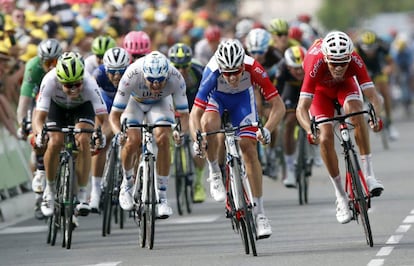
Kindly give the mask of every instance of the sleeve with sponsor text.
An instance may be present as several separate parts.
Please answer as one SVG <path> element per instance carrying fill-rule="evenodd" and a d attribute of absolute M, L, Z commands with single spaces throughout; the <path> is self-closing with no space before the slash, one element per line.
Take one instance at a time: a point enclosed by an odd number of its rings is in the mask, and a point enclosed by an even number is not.
<path fill-rule="evenodd" d="M 219 74 L 217 70 L 213 72 L 208 66 L 204 70 L 202 78 L 199 89 L 197 93 L 196 98 L 194 102 L 194 105 L 202 109 L 205 109 L 207 105 L 210 96 L 213 91 L 217 89 L 217 79 Z"/>
<path fill-rule="evenodd" d="M 251 75 L 252 84 L 255 85 L 259 86 L 261 88 L 261 92 L 265 100 L 268 101 L 279 94 L 278 91 L 273 84 L 269 78 L 267 73 L 261 64 L 256 61 L 254 61 L 252 65 L 246 64 L 245 63 L 245 68 Z"/>

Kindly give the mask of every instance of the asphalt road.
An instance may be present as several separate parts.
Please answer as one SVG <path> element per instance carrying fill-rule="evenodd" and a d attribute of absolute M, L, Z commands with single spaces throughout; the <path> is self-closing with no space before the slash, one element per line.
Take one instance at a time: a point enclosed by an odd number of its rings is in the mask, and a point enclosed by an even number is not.
<path fill-rule="evenodd" d="M 324 265 L 362 265 L 377 266 L 384 265 L 401 266 L 414 265 L 414 231 L 411 227 L 414 222 L 413 136 L 414 126 L 413 120 L 400 115 L 396 117 L 396 125 L 400 133 L 400 140 L 390 143 L 390 149 L 385 151 L 382 147 L 380 137 L 372 134 L 372 146 L 376 176 L 384 183 L 385 191 L 381 197 L 373 199 L 369 213 L 374 239 L 374 247 L 367 246 L 363 232 L 362 226 L 353 221 L 345 225 L 338 224 L 335 217 L 334 192 L 324 168 L 314 168 L 310 186 L 309 204 L 304 206 L 298 205 L 297 190 L 284 188 L 280 180 L 264 179 L 265 208 L 273 229 L 271 238 L 257 241 L 258 257 L 244 254 L 240 237 L 232 231 L 230 221 L 224 217 L 224 206 L 209 199 L 204 203 L 196 205 L 192 214 L 179 217 L 176 210 L 172 179 L 169 194 L 175 213 L 170 219 L 157 221 L 154 250 L 138 247 L 138 229 L 132 219 L 128 219 L 124 229 L 114 228 L 112 234 L 106 237 L 101 237 L 101 216 L 94 214 L 80 219 L 80 227 L 74 231 L 71 251 L 61 248 L 59 242 L 53 247 L 46 244 L 46 226 L 44 222 L 33 219 L 30 214 L 6 227 L 0 227 L 0 265 L 97 265 L 101 266 L 124 265 L 144 265 L 148 266 L 167 265 L 295 265 L 319 266 Z M 58 234 L 58 242 L 62 238 Z"/>

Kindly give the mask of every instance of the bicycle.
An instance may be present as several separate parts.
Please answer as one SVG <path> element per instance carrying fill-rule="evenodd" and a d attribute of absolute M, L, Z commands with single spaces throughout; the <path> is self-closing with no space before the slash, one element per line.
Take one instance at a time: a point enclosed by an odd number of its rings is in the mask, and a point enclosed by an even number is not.
<path fill-rule="evenodd" d="M 308 202 L 308 198 L 309 178 L 312 174 L 313 159 L 310 155 L 310 148 L 307 139 L 307 135 L 305 131 L 302 127 L 298 127 L 298 135 L 297 146 L 298 144 L 297 153 L 295 167 L 295 174 L 298 186 L 298 190 L 299 202 L 300 205 L 307 204 Z"/>
<path fill-rule="evenodd" d="M 345 190 L 349 198 L 349 206 L 353 215 L 352 219 L 358 223 L 358 216 L 363 226 L 367 244 L 371 247 L 373 247 L 373 237 L 368 214 L 368 210 L 370 207 L 370 195 L 366 181 L 361 169 L 351 136 L 350 131 L 354 128 L 351 123 L 347 122 L 347 118 L 358 115 L 369 114 L 370 120 L 376 125 L 378 122 L 376 118 L 375 111 L 371 103 L 367 105 L 369 109 L 357 112 L 341 115 L 341 106 L 337 102 L 335 106 L 338 116 L 331 118 L 323 119 L 319 121 L 315 121 L 315 117 L 312 118 L 311 128 L 312 134 L 316 134 L 318 124 L 334 121 L 339 123 L 339 134 L 335 133 L 340 141 L 343 151 L 346 170 L 346 175 Z"/>
<path fill-rule="evenodd" d="M 106 235 L 111 233 L 111 229 L 112 217 L 114 218 L 114 222 L 119 225 L 120 229 L 124 228 L 125 213 L 120 206 L 118 201 L 121 183 L 123 178 L 122 173 L 122 167 L 121 163 L 120 154 L 121 150 L 116 137 L 113 137 L 107 155 L 102 182 L 101 189 L 102 193 L 101 196 L 101 201 L 100 203 L 103 217 L 102 222 L 102 236 L 106 236 Z M 125 121 L 122 125 L 122 132 L 126 132 L 125 128 L 126 126 Z"/>
<path fill-rule="evenodd" d="M 76 128 L 73 126 L 69 126 L 62 128 L 49 128 L 45 125 L 42 130 L 42 137 L 44 138 L 48 132 L 61 132 L 65 134 L 64 147 L 59 156 L 59 164 L 57 173 L 54 209 L 52 216 L 48 218 L 48 224 L 47 243 L 53 246 L 55 245 L 58 231 L 61 231 L 62 235 L 62 248 L 70 249 L 72 241 L 72 234 L 74 227 L 73 221 L 74 209 L 76 203 L 75 196 L 75 189 L 76 185 L 75 180 L 75 156 L 77 153 L 75 135 L 81 133 L 92 133 L 96 132 L 95 129 Z M 101 136 L 100 127 L 97 131 L 98 138 Z M 91 139 L 94 143 L 94 138 Z"/>
<path fill-rule="evenodd" d="M 253 256 L 257 256 L 256 245 L 256 230 L 253 212 L 254 203 L 253 202 L 253 197 L 248 179 L 245 170 L 238 143 L 239 138 L 236 136 L 236 132 L 241 129 L 246 127 L 257 126 L 258 122 L 253 124 L 234 127 L 230 124 L 225 124 L 224 128 L 215 131 L 207 132 L 203 132 L 197 131 L 197 141 L 200 148 L 203 137 L 215 134 L 223 133 L 225 136 L 226 160 L 225 183 L 226 193 L 227 195 L 225 209 L 226 218 L 230 218 L 233 230 L 241 236 L 243 246 L 246 254 L 249 254 L 251 249 Z"/>
<path fill-rule="evenodd" d="M 136 175 L 132 197 L 134 202 L 134 218 L 139 227 L 139 243 L 143 249 L 146 245 L 149 249 L 153 249 L 155 232 L 156 209 L 157 205 L 160 201 L 158 193 L 158 186 L 155 172 L 156 170 L 155 166 L 156 162 L 156 146 L 153 137 L 153 130 L 158 127 L 175 127 L 171 124 L 149 124 L 128 125 L 129 128 L 134 127 L 141 128 L 142 136 L 142 152 L 138 169 Z"/>
<path fill-rule="evenodd" d="M 181 140 L 180 144 L 174 144 L 174 156 L 175 184 L 176 196 L 177 204 L 177 208 L 179 215 L 183 215 L 185 208 L 189 214 L 192 212 L 192 207 L 194 191 L 193 186 L 194 168 L 195 168 L 192 156 L 190 145 L 190 136 L 186 134 L 181 136 Z M 180 131 L 180 124 L 178 116 L 177 126 L 176 130 Z"/>

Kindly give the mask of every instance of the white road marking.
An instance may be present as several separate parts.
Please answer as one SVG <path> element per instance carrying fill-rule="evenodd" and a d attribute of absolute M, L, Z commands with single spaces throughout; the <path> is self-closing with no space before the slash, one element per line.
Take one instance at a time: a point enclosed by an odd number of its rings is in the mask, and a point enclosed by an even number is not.
<path fill-rule="evenodd" d="M 397 228 L 396 233 L 404 233 L 408 231 L 411 227 L 411 225 L 401 225 Z"/>
<path fill-rule="evenodd" d="M 387 240 L 386 244 L 398 244 L 401 239 L 402 239 L 403 235 L 393 235 Z"/>
<path fill-rule="evenodd" d="M 406 232 L 411 228 L 411 223 L 414 223 L 414 209 L 410 211 L 411 216 L 410 214 L 404 218 L 402 224 L 394 231 L 398 234 L 393 235 L 392 234 L 388 240 L 387 240 L 385 244 L 390 245 L 398 244 L 403 237 Z M 385 257 L 391 254 L 394 249 L 394 246 L 384 246 L 377 252 L 376 256 L 379 257 Z M 385 263 L 385 259 L 373 259 L 366 265 L 369 266 L 381 266 Z"/>
<path fill-rule="evenodd" d="M 186 216 L 175 218 L 170 220 L 162 221 L 162 223 L 173 224 L 186 224 L 205 223 L 209 223 L 213 222 L 217 220 L 222 216 L 220 215 L 203 215 L 199 216 Z"/>
<path fill-rule="evenodd" d="M 117 261 L 115 262 L 106 262 L 95 264 L 81 265 L 84 266 L 116 266 L 121 264 L 123 262 L 121 261 Z"/>
<path fill-rule="evenodd" d="M 2 230 L 0 230 L 0 234 L 14 234 L 25 233 L 29 233 L 46 232 L 47 230 L 47 226 L 43 225 L 41 226 L 35 226 L 9 227 Z"/>
<path fill-rule="evenodd" d="M 384 259 L 374 259 L 370 261 L 367 265 L 368 266 L 380 266 L 384 265 Z"/>
<path fill-rule="evenodd" d="M 377 256 L 387 256 L 391 253 L 394 248 L 393 246 L 385 246 L 387 247 L 382 247 L 378 252 L 376 255 Z"/>

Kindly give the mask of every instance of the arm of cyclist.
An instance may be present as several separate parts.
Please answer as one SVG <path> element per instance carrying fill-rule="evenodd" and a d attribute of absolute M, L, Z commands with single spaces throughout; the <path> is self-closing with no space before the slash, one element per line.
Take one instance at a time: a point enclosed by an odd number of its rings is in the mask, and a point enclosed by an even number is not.
<path fill-rule="evenodd" d="M 96 128 L 100 128 L 101 133 L 99 137 L 97 134 L 97 131 L 94 135 L 98 142 L 95 144 L 98 146 L 97 149 L 104 149 L 107 144 L 106 140 L 111 138 L 113 134 L 112 131 L 111 127 L 109 123 L 109 119 L 108 114 L 102 113 L 104 114 L 100 114 L 96 115 Z"/>
<path fill-rule="evenodd" d="M 383 125 L 382 121 L 379 115 L 381 113 L 382 109 L 382 100 L 374 86 L 364 88 L 363 93 L 364 95 L 374 107 L 375 112 L 377 117 L 376 119 L 377 123 L 373 123 L 373 121 L 370 121 L 369 123 L 374 132 L 378 132 L 382 130 Z"/>
<path fill-rule="evenodd" d="M 126 140 L 126 136 L 122 129 L 120 120 L 122 112 L 112 109 L 109 115 L 109 123 L 112 131 L 116 138 L 119 145 L 123 145 L 124 144 Z"/>
<path fill-rule="evenodd" d="M 271 107 L 268 118 L 265 125 L 264 124 L 263 130 L 258 130 L 256 133 L 256 137 L 261 143 L 265 144 L 269 144 L 271 141 L 271 132 L 275 130 L 277 126 L 284 116 L 286 111 L 285 106 L 279 94 L 269 100 L 268 101 Z"/>
<path fill-rule="evenodd" d="M 312 99 L 310 98 L 304 97 L 300 97 L 298 103 L 296 110 L 296 116 L 298 121 L 301 126 L 307 133 L 307 138 L 309 143 L 317 145 L 320 142 L 319 137 L 318 130 L 316 133 L 312 131 L 312 127 L 309 112 L 310 107 L 312 103 Z"/>
<path fill-rule="evenodd" d="M 32 122 L 32 127 L 33 135 L 35 136 L 36 140 L 35 142 L 37 147 L 41 148 L 45 144 L 44 135 L 42 138 L 42 131 L 48 115 L 48 112 L 40 110 L 36 110 L 35 114 L 33 115 Z"/>
<path fill-rule="evenodd" d="M 201 132 L 201 119 L 203 112 L 204 114 L 204 109 L 195 105 L 193 105 L 192 109 L 189 116 L 189 127 L 191 136 L 194 141 L 193 144 L 193 149 L 196 155 L 201 156 L 204 154 L 206 146 L 206 141 L 202 141 L 198 139 L 197 132 Z"/>

